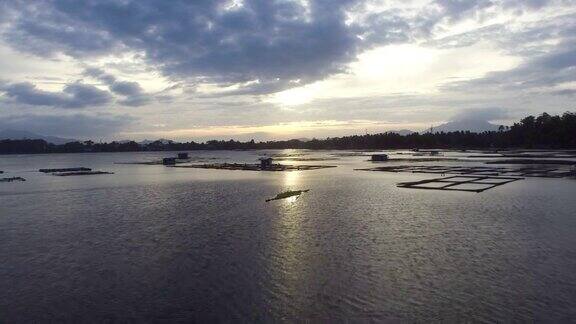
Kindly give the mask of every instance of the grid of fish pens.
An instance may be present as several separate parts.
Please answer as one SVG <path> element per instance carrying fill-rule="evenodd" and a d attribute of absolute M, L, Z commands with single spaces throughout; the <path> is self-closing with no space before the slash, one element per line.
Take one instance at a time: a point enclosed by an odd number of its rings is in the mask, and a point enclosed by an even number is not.
<path fill-rule="evenodd" d="M 459 166 L 441 166 L 419 165 L 398 165 L 394 166 L 379 167 L 367 169 L 359 169 L 365 171 L 398 172 L 424 173 L 433 174 L 481 175 L 486 176 L 506 176 L 529 177 L 556 178 L 561 178 L 575 175 L 574 171 L 566 170 L 555 168 L 527 167 L 518 168 L 496 167 L 489 167 L 477 166 L 473 167 Z"/>
<path fill-rule="evenodd" d="M 512 177 L 503 177 L 481 176 L 472 176 L 462 175 L 458 176 L 447 177 L 410 182 L 399 183 L 397 186 L 403 188 L 417 189 L 438 190 L 474 192 L 478 193 L 509 183 L 520 180 L 524 178 Z"/>

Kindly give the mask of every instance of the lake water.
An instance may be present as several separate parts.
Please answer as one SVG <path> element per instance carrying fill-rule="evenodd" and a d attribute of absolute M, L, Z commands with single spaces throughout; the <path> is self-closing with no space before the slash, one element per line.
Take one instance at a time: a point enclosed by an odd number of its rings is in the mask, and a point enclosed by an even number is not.
<path fill-rule="evenodd" d="M 155 160 L 170 153 L 121 153 L 0 156 L 1 177 L 23 176 L 27 182 L 0 183 L 0 323 L 38 322 L 167 321 L 269 322 L 462 321 L 494 322 L 527 321 L 567 322 L 576 320 L 576 179 L 528 179 L 478 193 L 396 188 L 398 182 L 434 178 L 435 175 L 353 171 L 374 165 L 362 156 L 335 157 L 334 152 L 281 151 L 211 152 L 190 152 L 194 162 L 254 162 L 259 155 L 272 153 L 331 160 L 285 163 L 338 165 L 338 168 L 292 172 L 259 172 L 170 168 L 159 165 L 131 165 L 114 163 Z M 83 166 L 116 173 L 112 175 L 58 177 L 37 172 L 38 168 Z M 288 189 L 311 189 L 298 198 L 268 202 L 264 200 Z"/>

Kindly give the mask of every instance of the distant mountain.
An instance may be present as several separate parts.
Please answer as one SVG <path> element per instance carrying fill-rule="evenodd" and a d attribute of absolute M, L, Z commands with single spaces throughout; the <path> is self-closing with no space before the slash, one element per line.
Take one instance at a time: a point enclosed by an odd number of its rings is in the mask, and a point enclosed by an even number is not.
<path fill-rule="evenodd" d="M 468 131 L 472 132 L 481 133 L 485 131 L 498 131 L 499 125 L 496 125 L 484 120 L 460 120 L 456 121 L 451 121 L 433 128 L 433 133 L 447 132 L 464 131 Z"/>
<path fill-rule="evenodd" d="M 32 132 L 16 130 L 5 130 L 0 132 L 0 140 L 5 139 L 19 140 L 24 139 L 39 139 L 44 140 L 49 143 L 59 145 L 77 141 L 78 140 L 72 139 L 63 138 L 52 136 L 47 136 L 36 134 Z"/>

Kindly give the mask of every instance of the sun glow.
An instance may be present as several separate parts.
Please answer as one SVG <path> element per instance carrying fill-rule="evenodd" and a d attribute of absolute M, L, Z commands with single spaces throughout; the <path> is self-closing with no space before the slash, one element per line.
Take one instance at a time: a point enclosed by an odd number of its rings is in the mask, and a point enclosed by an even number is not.
<path fill-rule="evenodd" d="M 514 66 L 518 63 L 518 59 L 495 51 L 492 44 L 483 42 L 466 48 L 440 49 L 411 44 L 386 46 L 367 51 L 358 56 L 357 61 L 352 63 L 348 67 L 349 72 L 339 74 L 318 82 L 300 87 L 287 90 L 270 96 L 268 102 L 287 107 L 309 104 L 315 100 L 330 98 L 344 98 L 387 95 L 402 93 L 419 94 L 432 94 L 438 92 L 438 86 L 454 78 L 468 79 L 480 77 L 489 72 L 506 69 Z"/>

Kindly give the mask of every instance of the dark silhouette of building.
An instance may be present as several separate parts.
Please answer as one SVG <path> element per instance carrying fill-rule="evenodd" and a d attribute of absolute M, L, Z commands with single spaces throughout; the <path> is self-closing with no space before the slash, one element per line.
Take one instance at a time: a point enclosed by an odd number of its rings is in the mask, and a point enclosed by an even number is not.
<path fill-rule="evenodd" d="M 261 169 L 267 169 L 271 168 L 273 163 L 273 159 L 269 157 L 265 158 L 260 158 L 260 163 Z"/>

